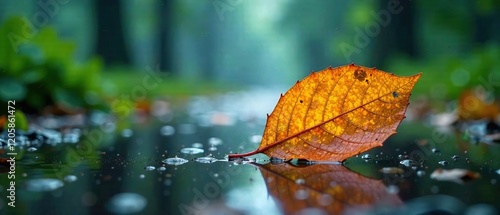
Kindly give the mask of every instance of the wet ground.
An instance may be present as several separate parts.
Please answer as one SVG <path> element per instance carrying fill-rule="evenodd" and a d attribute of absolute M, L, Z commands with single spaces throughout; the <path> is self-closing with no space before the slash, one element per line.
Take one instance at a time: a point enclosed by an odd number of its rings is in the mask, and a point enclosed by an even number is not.
<path fill-rule="evenodd" d="M 9 206 L 8 177 L 11 166 L 3 165 L 1 171 L 0 214 L 7 214 L 376 214 L 419 214 L 431 211 L 440 211 L 446 214 L 497 214 L 500 209 L 500 159 L 500 147 L 493 144 L 473 143 L 451 128 L 430 126 L 420 121 L 405 120 L 400 126 L 397 134 L 390 138 L 383 146 L 351 158 L 343 164 L 318 164 L 312 165 L 280 163 L 269 163 L 265 156 L 258 156 L 255 164 L 244 160 L 228 161 L 224 158 L 228 153 L 250 151 L 258 146 L 264 126 L 266 114 L 272 110 L 280 92 L 257 90 L 245 93 L 232 93 L 221 96 L 190 98 L 176 104 L 165 98 L 159 99 L 151 104 L 151 110 L 121 119 L 97 112 L 83 118 L 39 118 L 37 129 L 19 135 L 15 168 L 15 209 Z M 442 170 L 463 169 L 444 176 Z"/>

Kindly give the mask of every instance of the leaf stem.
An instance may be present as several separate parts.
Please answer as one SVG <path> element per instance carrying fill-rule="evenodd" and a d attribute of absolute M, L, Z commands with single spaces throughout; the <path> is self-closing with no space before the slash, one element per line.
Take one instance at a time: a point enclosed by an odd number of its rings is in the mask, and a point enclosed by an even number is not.
<path fill-rule="evenodd" d="M 254 155 L 261 152 L 258 149 L 250 152 L 239 154 L 229 154 L 228 156 L 228 160 L 233 160 L 237 158 L 245 157 Z"/>

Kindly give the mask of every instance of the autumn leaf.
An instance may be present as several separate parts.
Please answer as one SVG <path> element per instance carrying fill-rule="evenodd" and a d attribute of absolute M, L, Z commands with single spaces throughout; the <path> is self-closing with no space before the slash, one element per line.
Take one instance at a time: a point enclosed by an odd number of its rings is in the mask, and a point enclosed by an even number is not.
<path fill-rule="evenodd" d="M 278 200 L 281 204 L 284 214 L 295 214 L 299 211 L 306 208 L 320 208 L 331 214 L 342 214 L 347 208 L 366 207 L 372 207 L 378 203 L 390 203 L 393 205 L 398 205 L 402 203 L 400 198 L 396 195 L 388 193 L 385 185 L 380 180 L 370 179 L 353 172 L 341 165 L 322 164 L 318 164 L 301 167 L 293 166 L 287 163 L 277 164 L 268 164 L 262 165 L 257 165 L 261 172 L 267 187 L 269 194 Z"/>
<path fill-rule="evenodd" d="M 496 120 L 496 119 L 500 113 L 500 105 L 497 101 L 491 100 L 493 101 L 489 101 L 486 97 L 486 92 L 479 90 L 481 88 L 475 88 L 477 89 L 463 91 L 460 96 L 458 102 L 458 106 L 457 110 L 459 119 L 462 120 L 476 120 L 483 119 Z"/>
<path fill-rule="evenodd" d="M 229 155 L 229 159 L 263 153 L 269 156 L 287 160 L 299 158 L 315 161 L 342 161 L 350 157 L 382 144 L 390 136 L 396 133 L 396 129 L 404 117 L 411 91 L 421 74 L 408 77 L 400 77 L 375 69 L 352 64 L 335 68 L 330 67 L 319 72 L 314 72 L 303 80 L 299 81 L 280 98 L 274 110 L 268 117 L 262 140 L 258 149 L 249 153 Z"/>

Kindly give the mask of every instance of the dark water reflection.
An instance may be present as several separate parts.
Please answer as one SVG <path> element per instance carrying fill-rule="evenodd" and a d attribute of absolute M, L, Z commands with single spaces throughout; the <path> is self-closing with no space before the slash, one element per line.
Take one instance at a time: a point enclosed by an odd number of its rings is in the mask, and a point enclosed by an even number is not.
<path fill-rule="evenodd" d="M 178 112 L 170 120 L 164 121 L 153 118 L 144 121 L 118 122 L 111 128 L 100 130 L 84 129 L 80 144 L 45 145 L 31 151 L 25 151 L 21 159 L 16 164 L 16 209 L 7 206 L 6 191 L 7 179 L 1 175 L 2 196 L 0 204 L 0 214 L 331 214 L 412 214 L 435 210 L 447 211 L 452 214 L 467 214 L 466 211 L 478 211 L 484 214 L 490 211 L 499 210 L 500 204 L 499 174 L 495 172 L 500 168 L 498 147 L 483 144 L 475 145 L 464 143 L 452 133 L 440 133 L 419 123 L 402 123 L 398 134 L 390 138 L 384 146 L 368 152 L 370 159 L 363 159 L 359 156 L 348 159 L 344 166 L 321 164 L 297 167 L 286 164 L 273 164 L 257 165 L 223 161 L 207 162 L 195 162 L 196 158 L 209 156 L 222 160 L 228 153 L 252 150 L 257 147 L 264 125 L 266 109 L 260 108 L 265 113 L 254 112 L 242 107 L 233 107 L 223 103 L 211 103 L 205 98 L 195 98 L 195 104 L 213 108 L 209 110 L 197 107 Z M 463 184 L 432 180 L 429 176 L 437 168 L 462 168 L 481 173 L 481 178 Z M 168 165 L 161 161 L 177 156 L 190 161 L 181 165 Z M 396 167 L 404 171 L 397 174 L 384 174 L 379 170 L 385 167 Z M 203 154 L 181 153 L 182 148 L 203 148 Z M 407 166 L 400 163 L 406 159 L 413 159 L 415 165 Z M 62 185 L 52 189 L 40 179 L 48 179 L 51 184 Z M 92 139 L 102 139 L 101 145 L 92 145 Z M 43 189 L 35 190 L 29 187 L 35 182 Z M 448 161 L 448 166 L 439 165 L 439 161 Z M 239 111 L 230 112 L 231 108 Z"/>

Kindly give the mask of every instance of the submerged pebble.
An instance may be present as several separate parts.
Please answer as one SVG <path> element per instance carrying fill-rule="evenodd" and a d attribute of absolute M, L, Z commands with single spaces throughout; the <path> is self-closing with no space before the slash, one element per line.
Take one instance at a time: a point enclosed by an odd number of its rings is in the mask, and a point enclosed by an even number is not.
<path fill-rule="evenodd" d="M 188 160 L 182 158 L 178 158 L 177 156 L 173 158 L 168 158 L 163 160 L 162 162 L 169 165 L 181 165 L 188 162 Z"/>
<path fill-rule="evenodd" d="M 146 198 L 141 195 L 134 193 L 121 193 L 112 197 L 110 201 L 108 202 L 107 207 L 108 211 L 109 211 L 116 214 L 130 214 L 137 213 L 141 211 L 146 207 L 147 203 L 147 202 Z"/>

